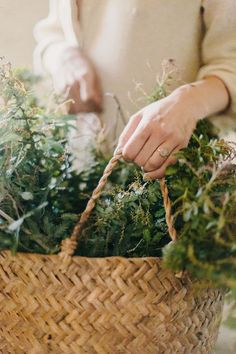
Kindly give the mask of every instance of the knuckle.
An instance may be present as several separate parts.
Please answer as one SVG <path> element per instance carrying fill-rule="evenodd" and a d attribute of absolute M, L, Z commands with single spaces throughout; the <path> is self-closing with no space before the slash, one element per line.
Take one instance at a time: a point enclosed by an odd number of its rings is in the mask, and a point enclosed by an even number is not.
<path fill-rule="evenodd" d="M 166 137 L 168 137 L 172 135 L 173 133 L 173 131 L 168 128 L 166 124 L 161 124 L 158 128 L 159 133 L 163 136 Z"/>
<path fill-rule="evenodd" d="M 185 145 L 187 141 L 186 137 L 184 133 L 177 132 L 176 135 L 176 140 L 179 144 L 181 146 L 185 146 Z"/>
<path fill-rule="evenodd" d="M 145 140 L 148 136 L 148 132 L 147 127 L 144 127 L 139 133 L 137 138 L 141 140 Z"/>
<path fill-rule="evenodd" d="M 173 132 L 173 137 L 175 140 L 177 144 L 181 144 L 183 143 L 184 137 L 180 132 Z"/>
<path fill-rule="evenodd" d="M 167 125 L 167 119 L 168 121 L 167 117 L 160 114 L 159 114 L 155 117 L 154 121 L 158 126 L 158 127 L 162 129 L 166 129 Z"/>

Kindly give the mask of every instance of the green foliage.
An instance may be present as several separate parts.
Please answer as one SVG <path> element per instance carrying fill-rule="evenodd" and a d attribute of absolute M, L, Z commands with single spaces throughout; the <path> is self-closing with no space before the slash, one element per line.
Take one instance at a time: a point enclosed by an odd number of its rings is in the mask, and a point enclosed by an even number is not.
<path fill-rule="evenodd" d="M 235 155 L 235 151 L 223 141 L 204 139 L 201 135 L 197 137 L 193 136 L 192 143 L 189 147 L 179 154 L 179 162 L 176 167 L 176 174 L 168 177 L 171 198 L 174 202 L 175 222 L 178 233 L 178 242 L 174 245 L 172 244 L 164 249 L 164 259 L 166 266 L 176 270 L 185 269 L 198 278 L 213 280 L 215 284 L 223 284 L 232 288 L 236 288 L 236 216 L 235 212 L 236 200 L 236 171 L 235 166 L 228 163 L 227 158 L 231 159 L 231 155 Z"/>
<path fill-rule="evenodd" d="M 235 280 L 235 263 L 234 258 L 236 254 L 235 241 L 235 234 L 236 220 L 235 215 L 236 185 L 235 170 L 229 166 L 225 160 L 235 153 L 234 149 L 224 142 L 212 138 L 210 131 L 210 126 L 205 120 L 198 124 L 197 130 L 190 142 L 189 147 L 179 153 L 179 162 L 168 169 L 166 177 L 172 202 L 176 228 L 178 233 L 178 242 L 164 247 L 164 260 L 166 265 L 176 271 L 185 269 L 198 277 L 211 279 L 229 285 L 233 285 Z M 163 247 L 168 244 L 170 240 L 165 221 L 165 213 L 160 188 L 158 181 L 147 182 L 143 181 L 141 173 L 137 171 L 135 180 L 125 189 L 115 185 L 104 192 L 88 224 L 84 230 L 78 246 L 78 253 L 82 255 L 99 256 L 110 255 L 135 256 L 162 256 Z"/>
<path fill-rule="evenodd" d="M 46 109 L 39 107 L 33 93 L 25 88 L 31 88 L 32 80 L 26 71 L 12 70 L 10 64 L 3 64 L 0 68 L 0 87 L 2 104 L 0 110 L 0 238 L 0 249 L 10 248 L 14 253 L 18 250 L 40 253 L 55 253 L 59 251 L 61 239 L 69 236 L 75 223 L 78 219 L 78 215 L 84 210 L 89 197 L 96 186 L 108 161 L 107 157 L 98 152 L 93 152 L 96 156 L 95 162 L 88 171 L 84 171 L 78 175 L 72 169 L 72 157 L 67 148 L 67 136 L 69 129 L 74 129 L 73 124 L 75 117 L 53 112 L 46 113 Z M 123 166 L 118 166 L 112 180 L 118 182 L 124 186 L 131 178 L 133 167 L 128 170 Z"/>
<path fill-rule="evenodd" d="M 87 256 L 112 256 L 116 255 L 130 257 L 158 256 L 163 257 L 164 264 L 175 271 L 187 270 L 195 277 L 236 290 L 236 177 L 235 166 L 230 163 L 235 155 L 234 146 L 216 138 L 213 134 L 211 125 L 206 120 L 199 122 L 188 147 L 178 153 L 178 163 L 168 169 L 166 178 L 173 209 L 174 220 L 178 235 L 178 241 L 171 245 L 165 220 L 165 211 L 158 181 L 144 181 L 140 169 L 133 165 L 122 162 L 118 164 L 80 237 L 76 254 Z M 43 253 L 55 253 L 59 251 L 61 239 L 69 236 L 80 214 L 83 210 L 109 159 L 99 150 L 94 151 L 95 162 L 89 168 L 78 174 L 72 167 L 73 158 L 67 146 L 67 136 L 69 129 L 73 129 L 74 117 L 53 112 L 48 113 L 44 108 L 38 106 L 37 102 L 6 63 L 0 70 L 0 86 L 2 101 L 0 115 L 0 249 L 7 249 Z M 157 99 L 163 97 L 164 87 L 156 87 L 153 97 Z M 28 76 L 27 84 L 30 89 L 31 85 Z"/>
<path fill-rule="evenodd" d="M 161 249 L 169 240 L 165 221 L 165 217 L 160 190 L 157 182 L 143 182 L 140 172 L 136 172 L 135 180 L 126 188 L 122 188 L 115 185 L 110 187 L 109 190 L 105 191 L 102 197 L 98 202 L 95 210 L 87 226 L 84 230 L 78 248 L 78 253 L 84 255 L 89 253 L 89 256 L 110 256 L 114 255 L 131 256 L 136 256 L 161 255 Z"/>
<path fill-rule="evenodd" d="M 71 169 L 70 155 L 66 146 L 66 136 L 74 118 L 53 113 L 46 115 L 45 110 L 33 104 L 32 95 L 15 75 L 9 64 L 5 64 L 0 68 L 2 104 L 0 114 L 0 164 L 1 168 L 0 173 L 0 248 L 11 248 L 15 253 L 16 249 L 37 252 L 53 253 L 58 251 L 61 239 L 67 236 L 77 219 L 77 213 L 81 212 L 83 207 L 75 198 L 79 196 L 81 177 L 76 175 Z M 97 182 L 96 168 L 91 173 L 90 189 L 94 188 Z M 70 195 L 74 196 L 74 202 L 73 207 L 68 207 Z"/>

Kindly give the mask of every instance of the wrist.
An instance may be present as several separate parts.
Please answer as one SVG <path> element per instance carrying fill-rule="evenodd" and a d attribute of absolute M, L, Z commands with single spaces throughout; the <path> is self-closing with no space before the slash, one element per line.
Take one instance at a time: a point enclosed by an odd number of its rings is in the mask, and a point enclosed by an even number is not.
<path fill-rule="evenodd" d="M 221 79 L 215 76 L 211 76 L 201 80 L 188 84 L 182 86 L 176 89 L 173 94 L 178 96 L 180 100 L 184 102 L 186 107 L 188 107 L 192 116 L 198 121 L 199 120 L 209 116 L 220 112 L 226 109 L 229 103 L 230 98 L 227 89 Z"/>
<path fill-rule="evenodd" d="M 205 117 L 206 107 L 204 106 L 205 102 L 202 99 L 200 94 L 198 90 L 194 85 L 195 84 L 186 84 L 179 87 L 175 90 L 171 94 L 183 112 L 183 116 L 188 116 L 193 122 L 195 124 L 200 120 Z"/>

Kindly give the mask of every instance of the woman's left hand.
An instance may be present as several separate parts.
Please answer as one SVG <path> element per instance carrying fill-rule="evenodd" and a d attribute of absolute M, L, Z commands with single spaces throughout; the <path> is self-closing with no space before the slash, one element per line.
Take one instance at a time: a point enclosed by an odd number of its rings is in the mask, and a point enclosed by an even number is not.
<path fill-rule="evenodd" d="M 184 89 L 178 89 L 169 96 L 157 102 L 150 104 L 131 117 L 119 140 L 118 147 L 121 148 L 124 159 L 132 161 L 144 169 L 146 179 L 159 179 L 163 177 L 168 166 L 176 162 L 175 153 L 187 146 L 194 129 L 199 118 L 197 113 L 193 111 L 195 106 L 194 95 L 189 95 L 189 91 L 191 87 Z"/>

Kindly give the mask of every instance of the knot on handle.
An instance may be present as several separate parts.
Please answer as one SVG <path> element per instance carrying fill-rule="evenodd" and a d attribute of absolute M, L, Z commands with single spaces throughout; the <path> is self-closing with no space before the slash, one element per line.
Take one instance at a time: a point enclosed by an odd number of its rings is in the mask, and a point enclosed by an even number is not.
<path fill-rule="evenodd" d="M 62 239 L 61 246 L 61 250 L 59 254 L 60 259 L 61 257 L 62 262 L 60 265 L 60 269 L 65 271 L 71 262 L 72 258 L 73 255 L 77 245 L 77 241 L 74 237 L 70 237 L 63 240 Z"/>
<path fill-rule="evenodd" d="M 71 237 L 72 238 L 67 238 L 62 241 L 61 244 L 61 250 L 60 255 L 63 256 L 65 254 L 69 255 L 67 256 L 72 256 L 77 245 L 77 241 L 76 239 Z"/>

